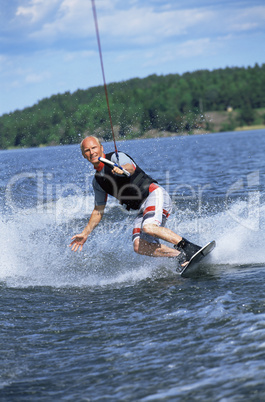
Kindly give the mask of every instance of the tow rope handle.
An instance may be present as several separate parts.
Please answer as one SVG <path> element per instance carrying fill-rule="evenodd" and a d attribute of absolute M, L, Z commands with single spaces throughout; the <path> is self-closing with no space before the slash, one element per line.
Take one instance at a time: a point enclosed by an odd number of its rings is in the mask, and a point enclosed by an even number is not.
<path fill-rule="evenodd" d="M 111 167 L 117 167 L 122 170 L 124 174 L 128 177 L 130 177 L 130 173 L 125 169 L 117 164 L 118 163 L 115 163 L 103 157 L 98 157 L 99 161 Z"/>

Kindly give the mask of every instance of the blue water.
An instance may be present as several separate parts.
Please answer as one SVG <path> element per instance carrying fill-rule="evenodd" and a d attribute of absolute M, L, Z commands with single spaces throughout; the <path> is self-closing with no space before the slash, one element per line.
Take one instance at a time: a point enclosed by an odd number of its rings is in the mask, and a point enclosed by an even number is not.
<path fill-rule="evenodd" d="M 134 214 L 124 211 L 114 199 L 109 202 L 104 219 L 88 240 L 82 252 L 72 253 L 68 245 L 72 236 L 83 229 L 93 208 L 91 181 L 94 171 L 82 156 L 78 145 L 8 151 L 0 151 L 0 227 L 1 255 L 0 260 L 1 322 L 0 353 L 0 401 L 263 401 L 265 397 L 265 255 L 264 251 L 265 187 L 265 130 L 118 142 L 119 149 L 128 153 L 171 193 L 174 209 L 167 226 L 201 245 L 215 238 L 217 246 L 205 264 L 207 275 L 196 279 L 185 279 L 176 274 L 174 260 L 149 258 L 132 253 L 131 233 Z M 112 143 L 103 145 L 106 152 L 112 151 Z"/>

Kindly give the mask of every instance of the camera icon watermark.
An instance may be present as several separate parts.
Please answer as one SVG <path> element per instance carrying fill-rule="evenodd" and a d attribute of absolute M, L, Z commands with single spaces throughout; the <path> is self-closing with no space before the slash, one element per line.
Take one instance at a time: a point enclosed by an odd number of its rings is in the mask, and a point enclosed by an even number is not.
<path fill-rule="evenodd" d="M 51 173 L 46 173 L 40 170 L 33 172 L 24 172 L 14 175 L 8 182 L 5 191 L 5 200 L 6 206 L 10 209 L 13 214 L 17 213 L 30 214 L 34 213 L 39 214 L 53 214 L 58 222 L 63 214 L 65 216 L 69 213 L 73 215 L 85 210 L 91 209 L 91 205 L 88 205 L 88 197 L 86 197 L 89 187 L 89 180 L 88 175 L 85 175 L 85 185 L 86 191 L 84 192 L 81 187 L 74 183 L 70 183 L 60 184 L 56 183 L 54 175 Z"/>

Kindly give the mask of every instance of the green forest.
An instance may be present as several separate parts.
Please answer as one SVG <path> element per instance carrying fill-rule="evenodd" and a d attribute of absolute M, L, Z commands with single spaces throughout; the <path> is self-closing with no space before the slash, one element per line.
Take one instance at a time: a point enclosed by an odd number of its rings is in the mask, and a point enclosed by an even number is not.
<path fill-rule="evenodd" d="M 108 84 L 108 91 L 111 113 L 116 137 L 129 139 L 143 136 L 151 130 L 162 132 L 182 134 L 187 133 L 191 134 L 197 129 L 214 132 L 214 121 L 207 120 L 207 112 L 227 112 L 228 108 L 233 111 L 220 127 L 218 131 L 231 131 L 240 126 L 265 123 L 265 98 L 265 64 L 257 65 L 253 67 L 244 68 L 238 67 L 212 70 L 200 70 L 180 75 L 176 74 L 171 74 L 164 76 L 151 75 L 143 79 L 136 78 L 121 82 Z M 103 85 L 83 90 L 78 90 L 73 93 L 68 92 L 51 96 L 40 101 L 36 105 L 0 116 L 0 148 L 5 149 L 15 147 L 33 147 L 41 145 L 50 145 L 79 143 L 81 138 L 89 134 L 94 134 L 106 141 L 112 138 L 111 130 Z"/>

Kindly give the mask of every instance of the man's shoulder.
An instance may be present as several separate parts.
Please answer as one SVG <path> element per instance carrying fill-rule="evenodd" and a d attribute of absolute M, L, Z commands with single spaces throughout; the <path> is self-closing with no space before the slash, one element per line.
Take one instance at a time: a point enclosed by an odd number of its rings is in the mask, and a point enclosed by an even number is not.
<path fill-rule="evenodd" d="M 132 165 L 136 166 L 136 164 L 131 156 L 123 152 L 118 152 L 119 160 L 120 165 L 124 165 L 128 163 L 132 164 Z M 112 162 L 117 163 L 117 157 L 115 153 L 113 153 L 111 157 L 111 161 L 114 161 Z"/>

